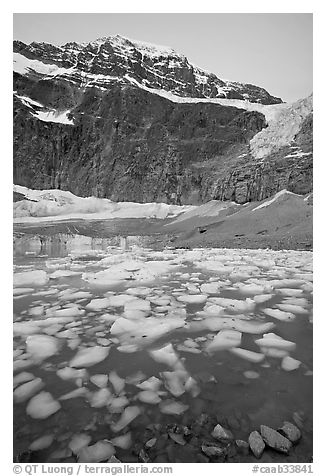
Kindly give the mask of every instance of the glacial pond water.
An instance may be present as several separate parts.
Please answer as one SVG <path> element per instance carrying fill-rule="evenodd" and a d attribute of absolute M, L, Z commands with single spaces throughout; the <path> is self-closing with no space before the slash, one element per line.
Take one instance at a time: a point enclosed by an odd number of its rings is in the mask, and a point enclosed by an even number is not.
<path fill-rule="evenodd" d="M 123 250 L 111 240 L 78 236 L 57 236 L 40 245 L 38 236 L 26 236 L 15 242 L 14 263 L 14 457 L 22 461 L 55 462 L 94 461 L 93 445 L 102 441 L 106 461 L 113 453 L 121 462 L 257 462 L 253 454 L 235 444 L 235 440 L 248 441 L 249 433 L 265 425 L 278 430 L 285 420 L 294 423 L 303 435 L 287 456 L 266 448 L 260 462 L 310 462 L 312 458 L 312 253 L 296 251 L 208 249 L 154 251 L 139 240 L 133 239 L 128 250 Z M 217 423 L 232 432 L 232 438 L 222 443 L 211 434 Z M 220 447 L 213 456 L 206 447 Z"/>

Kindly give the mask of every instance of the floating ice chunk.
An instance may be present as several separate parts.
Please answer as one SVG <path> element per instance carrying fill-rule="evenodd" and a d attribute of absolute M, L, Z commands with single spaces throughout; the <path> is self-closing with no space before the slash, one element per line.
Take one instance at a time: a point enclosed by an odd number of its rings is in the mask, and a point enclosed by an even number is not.
<path fill-rule="evenodd" d="M 288 296 L 299 296 L 303 294 L 303 289 L 299 289 L 295 288 L 294 289 L 290 288 L 282 288 L 278 289 L 278 292 L 283 295 Z"/>
<path fill-rule="evenodd" d="M 217 282 L 212 282 L 210 283 L 206 283 L 201 285 L 200 288 L 202 293 L 207 294 L 217 294 L 221 291 L 220 290 L 221 285 Z"/>
<path fill-rule="evenodd" d="M 45 285 L 48 281 L 47 273 L 45 271 L 41 270 L 35 270 L 31 271 L 27 271 L 19 273 L 15 273 L 13 278 L 13 282 L 15 287 L 33 286 L 40 286 Z"/>
<path fill-rule="evenodd" d="M 59 298 L 60 301 L 70 301 L 82 299 L 88 299 L 92 297 L 92 295 L 90 292 L 82 291 L 74 292 L 67 290 L 69 291 L 65 291 Z"/>
<path fill-rule="evenodd" d="M 188 392 L 195 398 L 199 395 L 200 391 L 200 389 L 196 381 L 193 377 L 189 376 L 188 377 L 185 383 L 185 390 Z"/>
<path fill-rule="evenodd" d="M 40 362 L 49 357 L 57 353 L 59 349 L 59 342 L 57 338 L 51 336 L 39 335 L 35 335 L 29 336 L 26 340 L 26 347 L 27 351 L 32 357 L 36 362 Z"/>
<path fill-rule="evenodd" d="M 254 342 L 259 346 L 263 348 L 273 348 L 282 350 L 291 351 L 295 350 L 296 346 L 295 342 L 288 341 L 277 335 L 273 333 L 268 333 L 263 335 L 263 338 L 259 339 L 258 339 Z"/>
<path fill-rule="evenodd" d="M 179 358 L 177 354 L 176 354 L 172 345 L 173 344 L 169 344 L 159 349 L 149 351 L 150 356 L 157 362 L 166 364 L 167 365 L 171 367 L 173 367 L 179 362 Z"/>
<path fill-rule="evenodd" d="M 165 414 L 175 415 L 179 415 L 185 412 L 189 407 L 188 405 L 183 404 L 183 403 L 172 400 L 165 400 L 160 403 L 160 411 Z"/>
<path fill-rule="evenodd" d="M 36 307 L 29 308 L 28 313 L 29 315 L 34 316 L 39 316 L 43 315 L 44 311 L 44 306 L 34 306 Z"/>
<path fill-rule="evenodd" d="M 113 438 L 111 441 L 112 444 L 116 447 L 118 447 L 125 450 L 129 449 L 131 447 L 132 443 L 131 433 L 129 432 L 121 436 Z"/>
<path fill-rule="evenodd" d="M 169 371 L 163 372 L 162 371 L 160 375 L 164 378 L 164 382 L 165 386 L 170 393 L 175 396 L 178 397 L 185 393 L 185 385 L 189 375 L 185 370 L 177 370 L 172 372 Z"/>
<path fill-rule="evenodd" d="M 254 309 L 256 304 L 254 300 L 250 298 L 246 298 L 245 300 L 239 300 L 227 298 L 222 298 L 212 297 L 214 298 L 210 298 L 210 302 L 211 302 L 218 305 L 223 307 L 227 310 L 244 312 L 246 311 L 250 311 Z"/>
<path fill-rule="evenodd" d="M 112 398 L 112 399 L 109 404 L 109 408 L 111 413 L 122 413 L 123 409 L 129 404 L 129 400 L 124 396 L 119 396 L 121 397 Z"/>
<path fill-rule="evenodd" d="M 41 378 L 36 378 L 23 384 L 16 388 L 13 394 L 14 399 L 15 403 L 20 403 L 24 402 L 28 400 L 34 395 L 40 391 L 44 386 L 45 385 Z"/>
<path fill-rule="evenodd" d="M 124 428 L 132 421 L 139 416 L 141 412 L 138 406 L 130 406 L 126 408 L 125 409 L 121 417 L 117 423 L 111 426 L 111 428 L 114 432 L 118 432 L 122 430 Z"/>
<path fill-rule="evenodd" d="M 134 320 L 144 319 L 148 313 L 149 312 L 146 312 L 138 310 L 128 310 L 124 312 L 123 315 L 126 319 L 136 319 Z"/>
<path fill-rule="evenodd" d="M 85 310 L 84 309 L 80 309 L 77 305 L 73 305 L 72 307 L 59 309 L 54 310 L 50 309 L 46 312 L 46 316 L 53 317 L 80 317 L 84 315 L 85 314 Z"/>
<path fill-rule="evenodd" d="M 142 390 L 150 390 L 154 392 L 158 391 L 162 383 L 161 380 L 154 376 L 153 376 L 148 379 L 142 382 L 143 383 L 138 383 L 136 386 Z"/>
<path fill-rule="evenodd" d="M 108 376 L 104 374 L 97 374 L 90 377 L 90 381 L 95 385 L 100 388 L 104 388 L 107 386 L 108 380 Z"/>
<path fill-rule="evenodd" d="M 68 446 L 72 451 L 74 454 L 78 454 L 82 448 L 86 447 L 91 441 L 91 436 L 85 433 L 78 433 L 73 436 L 68 445 Z"/>
<path fill-rule="evenodd" d="M 270 280 L 269 283 L 273 288 L 289 288 L 299 286 L 303 284 L 304 284 L 304 280 L 299 279 L 295 279 L 285 278 L 284 279 L 276 280 Z"/>
<path fill-rule="evenodd" d="M 48 435 L 45 435 L 40 437 L 32 442 L 29 447 L 29 450 L 34 451 L 38 451 L 50 447 L 54 440 L 54 435 L 52 434 Z"/>
<path fill-rule="evenodd" d="M 178 301 L 183 302 L 190 304 L 195 303 L 199 303 L 197 304 L 204 303 L 207 299 L 207 295 L 201 294 L 195 294 L 189 295 L 183 294 L 177 297 L 177 299 Z"/>
<path fill-rule="evenodd" d="M 64 277 L 76 276 L 81 274 L 81 271 L 63 270 L 59 269 L 61 270 L 57 270 L 50 274 L 49 277 L 51 279 L 56 279 Z"/>
<path fill-rule="evenodd" d="M 240 357 L 250 362 L 258 363 L 263 361 L 265 357 L 265 355 L 264 354 L 255 352 L 240 348 L 234 348 L 230 349 L 231 353 Z"/>
<path fill-rule="evenodd" d="M 253 284 L 240 284 L 238 287 L 240 293 L 246 295 L 251 295 L 262 294 L 271 289 L 265 286 Z"/>
<path fill-rule="evenodd" d="M 136 296 L 146 296 L 150 294 L 151 294 L 152 290 L 151 288 L 145 287 L 138 287 L 136 288 L 128 288 L 125 292 L 131 295 Z"/>
<path fill-rule="evenodd" d="M 76 339 L 71 339 L 67 344 L 67 345 L 71 350 L 75 350 L 80 344 L 81 343 L 81 339 L 79 338 L 74 338 Z M 99 343 L 100 345 L 100 342 Z"/>
<path fill-rule="evenodd" d="M 209 353 L 218 351 L 228 349 L 239 346 L 241 343 L 241 336 L 242 336 L 241 332 L 234 330 L 223 329 L 214 337 L 213 341 L 209 342 L 206 346 L 205 350 Z"/>
<path fill-rule="evenodd" d="M 294 318 L 295 320 L 295 315 L 293 313 L 289 312 L 285 312 L 278 309 L 267 308 L 263 310 L 263 313 L 269 316 L 282 321 L 292 321 Z"/>
<path fill-rule="evenodd" d="M 59 397 L 59 400 L 67 400 L 75 398 L 84 397 L 88 395 L 88 390 L 84 387 L 80 387 Z"/>
<path fill-rule="evenodd" d="M 221 306 L 220 305 L 207 303 L 205 306 L 203 311 L 200 311 L 196 313 L 199 315 L 220 315 L 224 314 L 224 308 Z"/>
<path fill-rule="evenodd" d="M 106 359 L 109 353 L 109 348 L 107 347 L 95 346 L 93 347 L 80 349 L 70 362 L 70 367 L 74 367 L 78 368 L 83 367 L 89 367 L 94 365 Z"/>
<path fill-rule="evenodd" d="M 111 391 L 107 388 L 101 388 L 101 389 L 95 392 L 94 392 L 89 396 L 90 406 L 94 408 L 100 408 L 106 406 L 110 403 L 112 396 Z"/>
<path fill-rule="evenodd" d="M 81 449 L 78 455 L 78 463 L 97 463 L 108 460 L 110 458 L 115 454 L 115 450 L 113 445 L 107 441 L 103 440 L 99 441 L 93 445 L 84 447 Z"/>
<path fill-rule="evenodd" d="M 262 303 L 267 301 L 271 299 L 274 296 L 271 294 L 260 294 L 262 295 L 257 295 L 253 297 L 253 300 L 257 303 Z"/>
<path fill-rule="evenodd" d="M 32 293 L 34 290 L 34 288 L 14 288 L 13 291 L 13 295 L 16 296 Z"/>
<path fill-rule="evenodd" d="M 99 311 L 107 308 L 111 305 L 108 303 L 110 302 L 109 298 L 102 298 L 100 299 L 93 299 L 86 305 L 86 309 L 88 310 Z"/>
<path fill-rule="evenodd" d="M 287 371 L 291 371 L 295 370 L 300 367 L 301 363 L 300 361 L 293 358 L 289 356 L 285 356 L 282 361 L 281 366 L 283 370 Z"/>
<path fill-rule="evenodd" d="M 260 374 L 257 372 L 249 370 L 245 371 L 244 370 L 243 374 L 246 378 L 250 379 L 254 379 L 259 378 Z"/>
<path fill-rule="evenodd" d="M 116 371 L 111 371 L 109 374 L 108 378 L 114 389 L 116 395 L 119 395 L 122 391 L 124 388 L 125 384 L 125 380 L 119 377 Z"/>
<path fill-rule="evenodd" d="M 132 298 L 134 299 L 130 300 L 124 304 L 124 308 L 125 312 L 132 311 L 150 311 L 151 307 L 150 303 L 146 300 L 141 299 L 137 298 Z"/>
<path fill-rule="evenodd" d="M 127 302 L 135 300 L 135 297 L 129 294 L 122 294 L 114 296 L 110 296 L 106 299 L 108 299 L 108 306 L 113 307 L 124 307 Z"/>
<path fill-rule="evenodd" d="M 186 346 L 178 343 L 176 347 L 178 351 L 182 352 L 186 352 L 196 354 L 201 353 L 200 349 L 188 347 Z"/>
<path fill-rule="evenodd" d="M 161 400 L 157 393 L 151 390 L 146 390 L 142 391 L 137 394 L 137 398 L 144 403 L 155 404 L 159 403 Z"/>
<path fill-rule="evenodd" d="M 20 384 L 33 380 L 35 377 L 32 373 L 26 372 L 22 372 L 18 374 L 13 378 L 13 386 L 14 388 Z"/>
<path fill-rule="evenodd" d="M 41 392 L 30 400 L 26 408 L 26 413 L 31 417 L 37 419 L 44 419 L 57 412 L 61 407 L 60 403 L 54 399 L 50 393 L 44 391 Z"/>
<path fill-rule="evenodd" d="M 281 310 L 291 314 L 291 313 L 300 314 L 304 314 L 308 313 L 308 309 L 307 311 L 304 307 L 298 305 L 287 303 L 282 303 L 275 305 Z"/>

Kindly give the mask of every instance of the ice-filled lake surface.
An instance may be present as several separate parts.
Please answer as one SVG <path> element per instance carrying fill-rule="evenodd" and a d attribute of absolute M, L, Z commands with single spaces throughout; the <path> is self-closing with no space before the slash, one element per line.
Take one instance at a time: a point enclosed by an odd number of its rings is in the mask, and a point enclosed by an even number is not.
<path fill-rule="evenodd" d="M 38 249 L 32 236 L 16 249 L 14 267 L 14 455 L 34 461 L 103 461 L 114 456 L 123 462 L 164 462 L 255 461 L 254 455 L 243 450 L 234 440 L 248 441 L 249 434 L 264 425 L 277 429 L 287 420 L 301 429 L 302 437 L 286 456 L 266 449 L 260 461 L 309 462 L 312 456 L 312 258 L 311 252 L 258 250 L 206 249 L 154 251 L 134 244 L 126 251 L 103 240 L 73 237 L 56 246 Z M 211 434 L 218 423 L 232 432 L 233 439 L 220 442 Z"/>

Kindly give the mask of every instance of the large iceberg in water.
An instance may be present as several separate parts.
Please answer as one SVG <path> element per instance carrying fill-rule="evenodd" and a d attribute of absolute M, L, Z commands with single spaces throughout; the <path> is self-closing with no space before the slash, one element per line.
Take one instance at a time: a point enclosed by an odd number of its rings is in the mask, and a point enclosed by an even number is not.
<path fill-rule="evenodd" d="M 14 215 L 15 221 L 33 221 L 33 218 L 41 219 L 50 219 L 79 218 L 109 219 L 118 218 L 151 218 L 164 219 L 168 217 L 173 217 L 198 207 L 188 205 L 184 206 L 172 205 L 164 203 L 113 202 L 108 199 L 92 197 L 79 197 L 67 191 L 53 189 L 49 190 L 34 190 L 18 185 L 14 185 L 14 192 L 24 196 L 26 198 L 14 203 Z"/>

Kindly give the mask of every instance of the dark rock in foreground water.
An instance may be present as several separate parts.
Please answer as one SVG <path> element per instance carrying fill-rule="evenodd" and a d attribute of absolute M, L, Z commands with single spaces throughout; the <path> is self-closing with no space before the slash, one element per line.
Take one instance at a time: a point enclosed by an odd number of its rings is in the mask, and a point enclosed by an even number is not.
<path fill-rule="evenodd" d="M 265 443 L 262 438 L 262 436 L 257 432 L 259 431 L 253 431 L 249 436 L 249 445 L 251 450 L 255 456 L 256 458 L 260 458 L 265 448 Z"/>
<path fill-rule="evenodd" d="M 268 446 L 278 451 L 283 453 L 288 454 L 288 453 L 292 446 L 292 443 L 285 437 L 273 429 L 268 427 L 264 425 L 261 425 L 260 430 L 263 439 Z"/>
<path fill-rule="evenodd" d="M 221 441 L 229 441 L 233 439 L 233 435 L 231 431 L 224 428 L 219 424 L 218 425 L 217 424 L 213 430 L 212 435 L 212 436 L 217 439 Z"/>
<path fill-rule="evenodd" d="M 293 443 L 294 443 L 298 442 L 301 437 L 301 431 L 293 424 L 291 422 L 285 421 L 282 427 L 278 429 L 278 431 Z"/>

